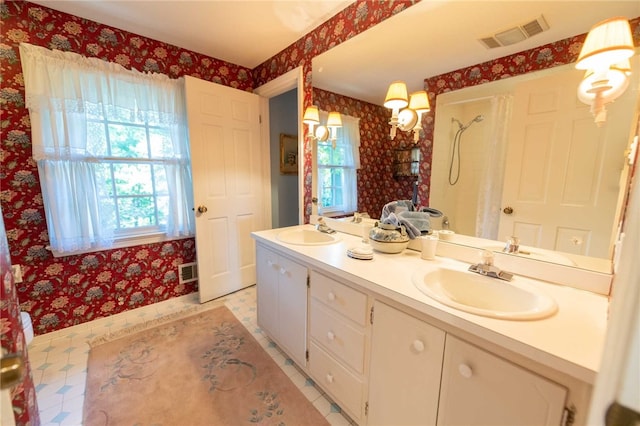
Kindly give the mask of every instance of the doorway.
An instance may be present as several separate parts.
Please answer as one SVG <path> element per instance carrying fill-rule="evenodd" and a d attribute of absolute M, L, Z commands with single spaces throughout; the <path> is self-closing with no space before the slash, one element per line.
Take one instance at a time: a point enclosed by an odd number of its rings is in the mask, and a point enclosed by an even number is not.
<path fill-rule="evenodd" d="M 283 136 L 293 136 L 297 139 L 298 130 L 297 115 L 297 87 L 289 91 L 273 97 L 269 99 L 269 121 L 271 180 L 271 199 L 272 227 L 277 228 L 296 225 L 299 223 L 299 207 L 298 174 L 282 168 L 281 164 L 283 153 L 293 157 L 296 163 L 301 156 L 297 154 L 293 154 L 280 145 L 283 143 Z"/>
<path fill-rule="evenodd" d="M 277 181 L 273 179 L 274 173 L 279 173 L 279 160 L 274 168 L 270 162 L 274 154 L 271 148 L 271 139 L 270 118 L 271 114 L 277 114 L 277 110 L 270 111 L 270 99 L 286 93 L 292 91 L 296 99 L 295 109 L 287 113 L 288 119 L 292 124 L 297 140 L 299 159 L 297 163 L 297 188 L 297 221 L 291 224 L 303 224 L 305 220 L 304 211 L 304 165 L 302 160 L 304 149 L 302 129 L 303 87 L 303 67 L 298 67 L 255 89 L 254 93 L 261 96 L 260 115 L 263 124 L 261 138 L 264 144 L 269 145 L 270 156 L 264 159 L 267 169 L 271 171 L 265 179 L 265 188 L 270 194 L 274 191 Z M 270 195 L 267 199 L 267 205 L 265 211 L 267 222 L 274 226 L 272 200 Z M 277 154 L 279 159 L 280 152 L 279 145 L 279 131 L 278 134 L 278 147 Z M 278 219 L 279 226 L 286 226 L 279 223 Z M 293 206 L 288 208 L 293 210 Z"/>

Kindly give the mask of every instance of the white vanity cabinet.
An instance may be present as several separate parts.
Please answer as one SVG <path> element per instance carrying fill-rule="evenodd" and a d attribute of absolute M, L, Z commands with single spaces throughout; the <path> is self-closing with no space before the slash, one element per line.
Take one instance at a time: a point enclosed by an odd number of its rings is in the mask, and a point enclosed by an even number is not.
<path fill-rule="evenodd" d="M 438 419 L 438 425 L 503 425 L 507 426 L 528 425 L 562 425 L 567 389 L 557 384 L 461 340 L 451 335 L 447 335 L 440 396 Z"/>
<path fill-rule="evenodd" d="M 374 304 L 374 313 L 369 384 L 369 425 L 476 425 L 508 426 L 527 425 L 562 425 L 567 395 L 567 389 L 534 373 L 468 343 L 448 333 L 406 313 L 377 301 Z"/>
<path fill-rule="evenodd" d="M 307 289 L 308 271 L 307 267 L 258 244 L 257 247 L 257 311 L 258 325 L 278 344 L 289 354 L 298 365 L 302 367 L 306 366 L 307 334 Z"/>
<path fill-rule="evenodd" d="M 438 399 L 445 340 L 445 332 L 376 300 L 374 304 L 374 316 L 372 332 L 368 419 L 368 425 L 436 425 Z"/>
<path fill-rule="evenodd" d="M 308 366 L 311 377 L 358 423 L 363 423 L 366 392 L 366 366 L 369 335 L 368 306 L 368 299 L 367 295 L 312 269 L 310 276 L 309 355 Z"/>
<path fill-rule="evenodd" d="M 401 293 L 407 284 L 384 284 L 391 279 L 385 268 L 409 265 L 414 255 L 399 259 L 381 255 L 369 263 L 335 257 L 330 247 L 308 248 L 297 253 L 267 238 L 257 238 L 257 292 L 258 324 L 347 415 L 360 425 L 493 425 L 585 425 L 592 389 L 589 374 L 568 358 L 550 359 L 543 345 L 532 345 L 539 340 L 548 343 L 542 335 L 531 343 L 532 335 L 520 340 L 507 327 L 484 327 L 467 318 L 439 312 L 435 306 L 418 306 Z M 568 319 L 550 317 L 548 325 L 540 324 L 514 323 L 513 327 L 529 333 L 552 331 L 546 328 L 560 324 L 562 336 L 569 333 L 572 313 L 565 309 Z M 360 275 L 359 268 L 372 268 Z"/>

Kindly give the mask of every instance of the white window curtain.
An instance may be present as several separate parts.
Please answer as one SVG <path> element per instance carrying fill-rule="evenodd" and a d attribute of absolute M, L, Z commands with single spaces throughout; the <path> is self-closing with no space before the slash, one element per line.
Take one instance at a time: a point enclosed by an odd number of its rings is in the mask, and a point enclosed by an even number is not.
<path fill-rule="evenodd" d="M 342 129 L 342 136 L 337 143 L 344 144 L 347 155 L 345 164 L 348 168 L 345 172 L 345 178 L 344 203 L 346 212 L 353 212 L 357 211 L 357 171 L 360 167 L 360 156 L 359 152 L 360 144 L 359 118 L 343 115 L 342 116 L 343 125 Z"/>
<path fill-rule="evenodd" d="M 98 192 L 99 185 L 95 185 L 99 153 L 87 132 L 87 113 L 93 108 L 128 115 L 132 122 L 136 120 L 158 125 L 169 125 L 171 129 L 173 152 L 162 154 L 169 188 L 170 210 L 166 234 L 171 237 L 193 235 L 195 226 L 192 211 L 192 189 L 183 79 L 173 80 L 162 74 L 148 74 L 127 70 L 120 65 L 93 58 L 87 58 L 71 52 L 55 51 L 21 42 L 20 50 L 26 93 L 26 105 L 30 112 L 32 135 L 33 157 L 38 166 L 48 227 L 51 249 L 56 252 L 67 253 L 107 248 L 113 245 L 112 207 Z"/>
<path fill-rule="evenodd" d="M 359 118 L 345 115 L 341 115 L 342 121 L 342 127 L 338 129 L 336 147 L 344 149 L 345 155 L 345 160 L 343 165 L 344 169 L 343 196 L 342 204 L 345 212 L 353 212 L 357 211 L 357 171 L 360 167 L 360 143 Z M 320 119 L 321 123 L 326 123 L 328 115 L 326 111 L 320 111 Z"/>

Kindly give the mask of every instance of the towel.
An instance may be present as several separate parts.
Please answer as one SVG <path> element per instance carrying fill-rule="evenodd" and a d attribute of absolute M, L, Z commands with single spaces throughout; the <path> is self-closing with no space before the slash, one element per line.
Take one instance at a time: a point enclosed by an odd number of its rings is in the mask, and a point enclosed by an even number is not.
<path fill-rule="evenodd" d="M 399 200 L 397 201 L 389 202 L 383 207 L 381 215 L 381 221 L 383 221 L 389 214 L 394 213 L 398 213 L 402 211 L 413 211 L 414 207 L 411 200 Z"/>
<path fill-rule="evenodd" d="M 411 240 L 420 236 L 424 233 L 428 233 L 430 229 L 430 218 L 432 215 L 427 211 L 415 211 L 415 206 L 411 200 L 398 200 L 386 204 L 383 208 L 380 221 L 383 223 L 390 223 L 399 226 L 403 224 Z"/>
<path fill-rule="evenodd" d="M 385 218 L 380 220 L 384 224 L 391 224 L 395 226 L 404 226 L 405 229 L 410 239 L 414 239 L 421 235 L 421 231 L 416 227 L 410 221 L 405 218 L 394 213 L 389 213 Z"/>

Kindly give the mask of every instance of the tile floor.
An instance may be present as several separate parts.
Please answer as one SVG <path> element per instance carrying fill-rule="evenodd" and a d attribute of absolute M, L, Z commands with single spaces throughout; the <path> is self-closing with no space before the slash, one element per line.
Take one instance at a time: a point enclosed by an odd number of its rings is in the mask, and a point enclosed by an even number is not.
<path fill-rule="evenodd" d="M 89 349 L 87 342 L 96 337 L 199 305 L 197 293 L 151 305 L 35 337 L 29 346 L 28 352 L 32 367 L 42 425 L 81 425 L 86 375 L 87 360 Z M 213 308 L 223 302 L 237 317 L 320 412 L 324 414 L 331 425 L 349 425 L 350 421 L 342 415 L 339 407 L 326 398 L 320 390 L 315 387 L 312 380 L 308 378 L 265 336 L 257 325 L 256 310 L 256 292 L 254 286 L 201 306 L 209 305 Z"/>

